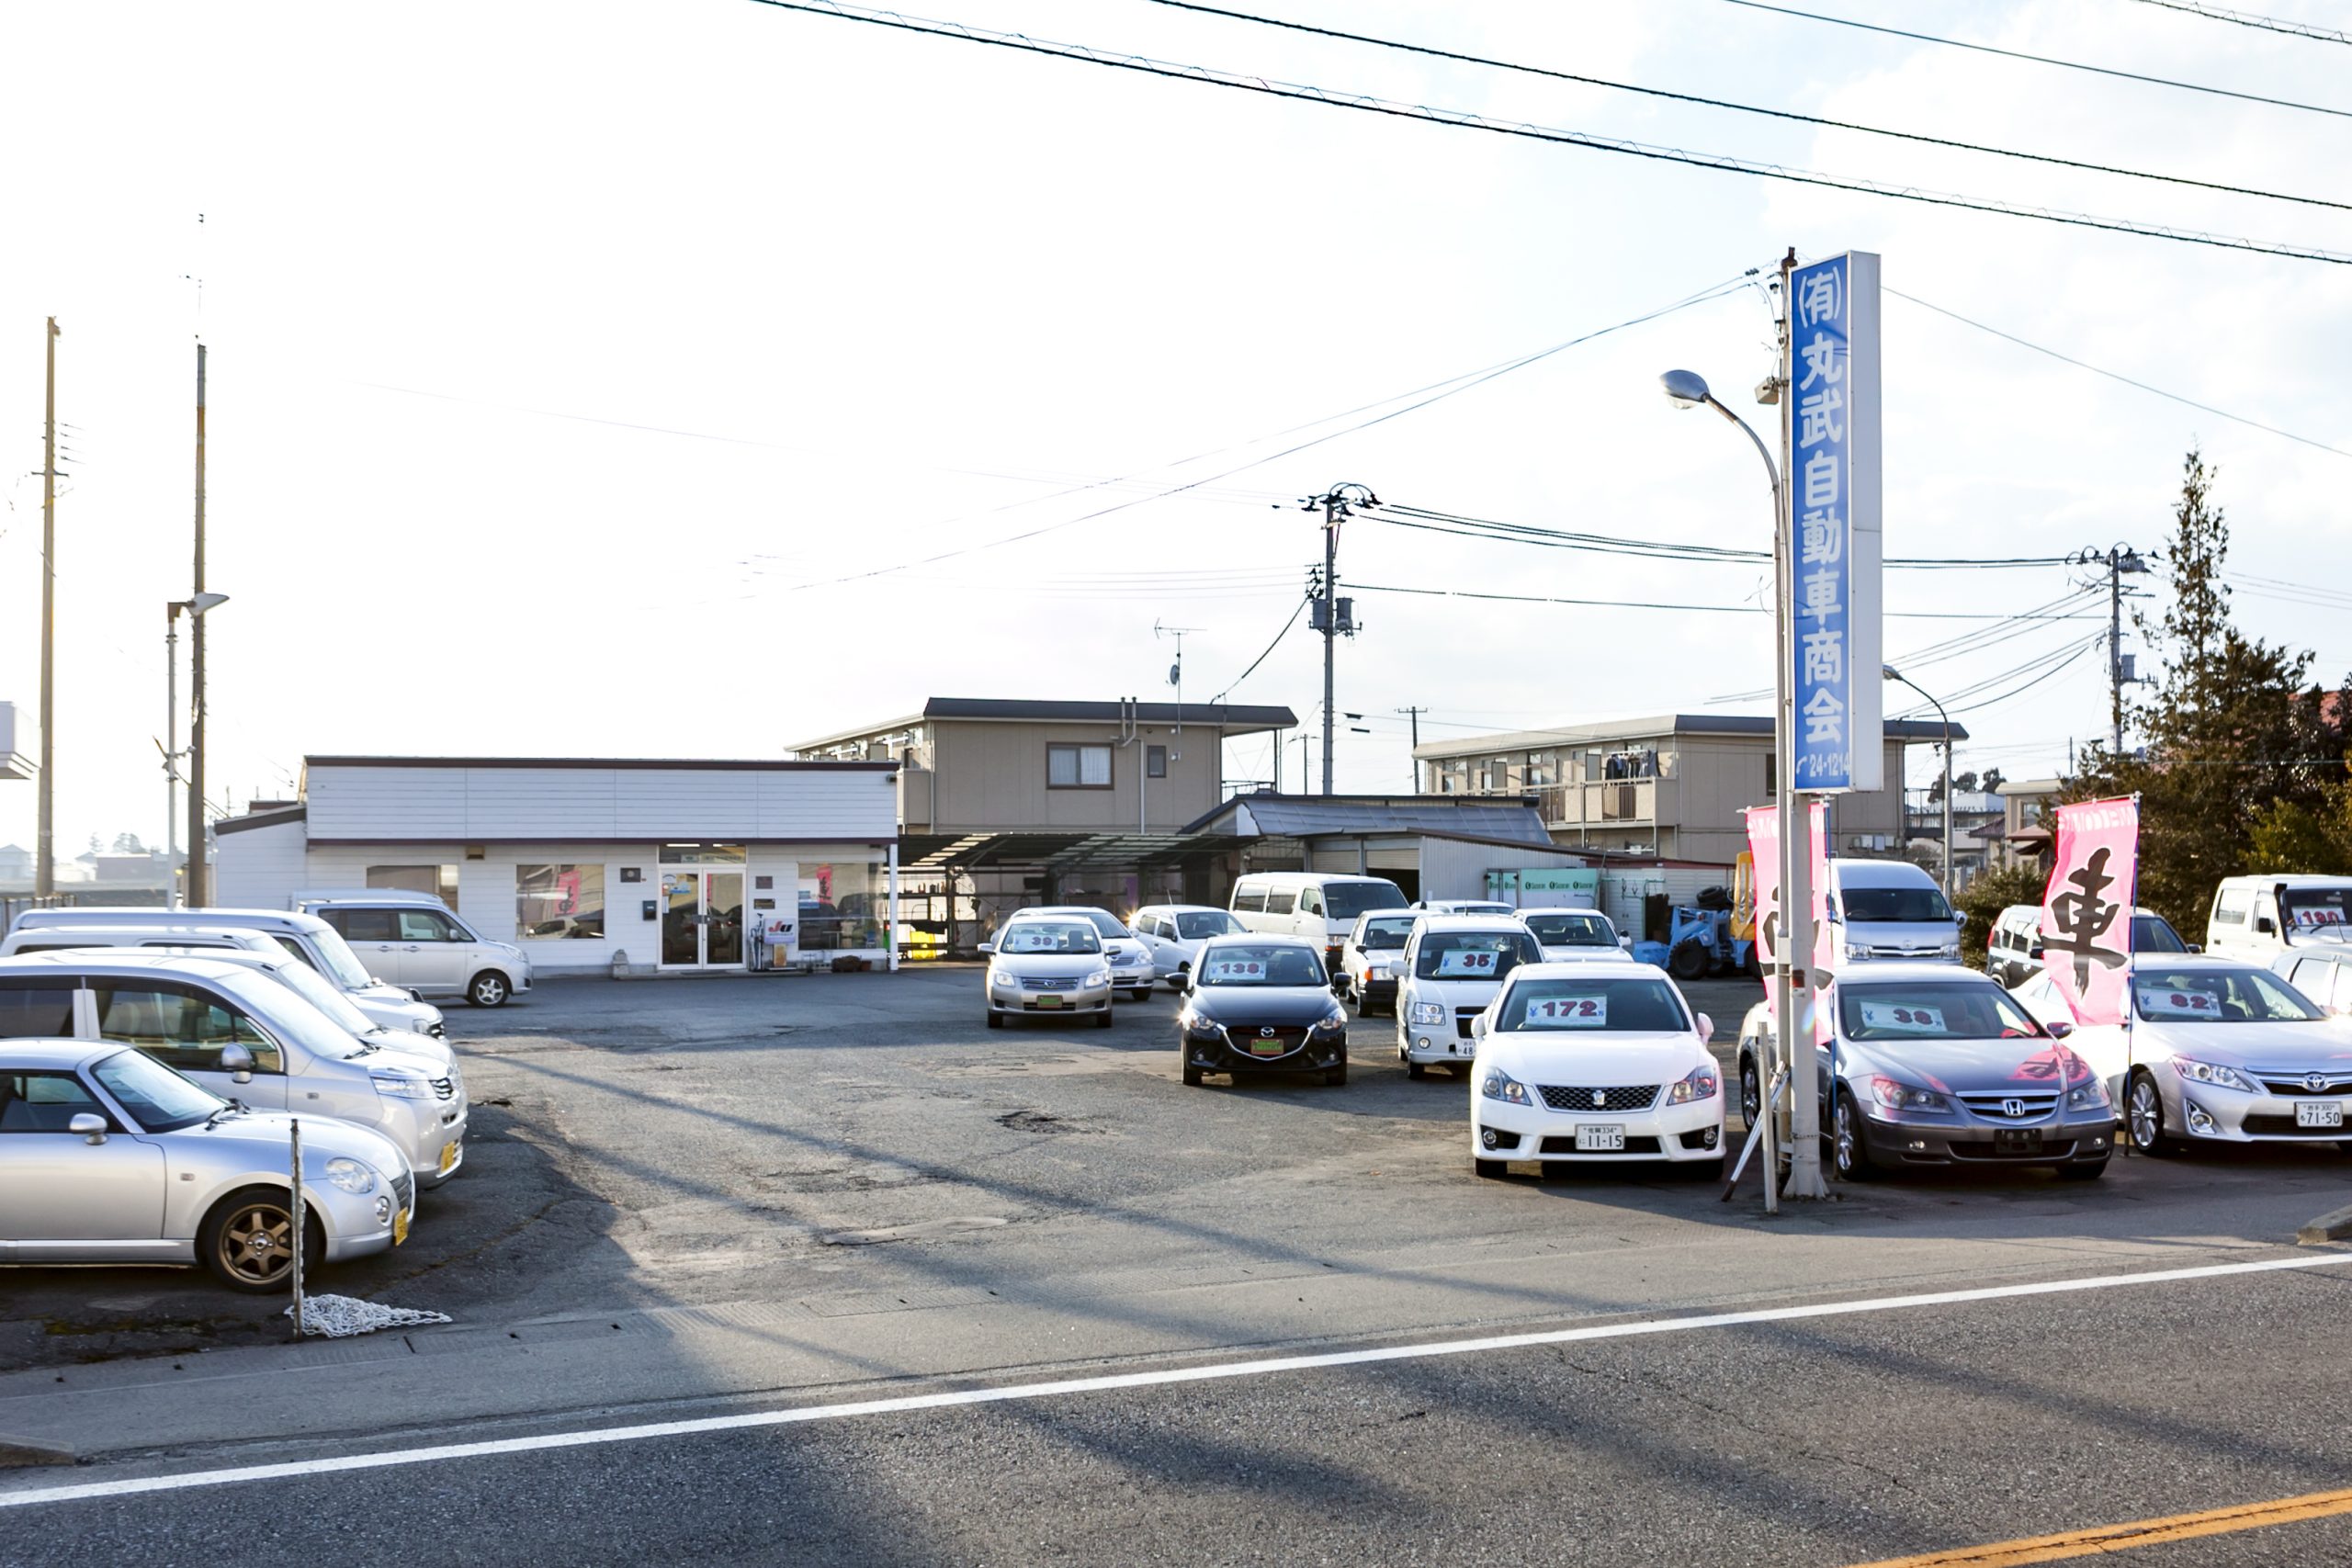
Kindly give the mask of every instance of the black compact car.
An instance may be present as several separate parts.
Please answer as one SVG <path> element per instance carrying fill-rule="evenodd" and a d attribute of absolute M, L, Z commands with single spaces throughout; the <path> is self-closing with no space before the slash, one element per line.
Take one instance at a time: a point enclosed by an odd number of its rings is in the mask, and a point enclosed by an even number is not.
<path fill-rule="evenodd" d="M 1186 1086 L 1199 1086 L 1205 1074 L 1318 1073 L 1327 1085 L 1343 1084 L 1347 1075 L 1347 1014 L 1333 995 L 1319 945 L 1303 939 L 1244 932 L 1216 938 L 1203 945 L 1196 955 L 1177 1023 L 1182 1076 Z"/>

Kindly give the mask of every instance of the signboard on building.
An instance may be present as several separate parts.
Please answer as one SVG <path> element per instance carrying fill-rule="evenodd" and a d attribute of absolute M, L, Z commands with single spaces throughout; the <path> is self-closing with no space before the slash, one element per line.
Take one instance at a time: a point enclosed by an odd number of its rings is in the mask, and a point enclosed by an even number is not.
<path fill-rule="evenodd" d="M 1873 254 L 1851 252 L 1795 268 L 1789 276 L 1791 473 L 1786 487 L 1793 558 L 1789 577 L 1792 675 L 1795 705 L 1793 788 L 1815 793 L 1877 790 L 1883 784 L 1881 581 L 1883 554 L 1880 439 L 1879 258 Z"/>
<path fill-rule="evenodd" d="M 1519 908 L 1599 908 L 1600 874 L 1598 869 L 1588 867 L 1535 869 L 1489 869 L 1485 876 L 1487 897 L 1510 903 Z"/>

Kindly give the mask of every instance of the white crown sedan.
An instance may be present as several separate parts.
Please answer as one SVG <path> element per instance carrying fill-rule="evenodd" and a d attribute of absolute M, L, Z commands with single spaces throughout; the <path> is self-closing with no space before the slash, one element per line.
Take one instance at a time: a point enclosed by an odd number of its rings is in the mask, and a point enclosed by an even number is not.
<path fill-rule="evenodd" d="M 1721 1072 L 1708 1047 L 1713 1021 L 1691 1012 L 1674 983 L 1656 966 L 1621 960 L 1527 964 L 1515 968 L 1489 1008 L 1472 1024 L 1477 1050 L 1470 1075 L 1471 1146 L 1478 1175 L 1501 1178 L 1510 1161 L 1671 1162 L 1701 1174 L 1721 1172 L 1724 1150 L 1724 1102 Z"/>

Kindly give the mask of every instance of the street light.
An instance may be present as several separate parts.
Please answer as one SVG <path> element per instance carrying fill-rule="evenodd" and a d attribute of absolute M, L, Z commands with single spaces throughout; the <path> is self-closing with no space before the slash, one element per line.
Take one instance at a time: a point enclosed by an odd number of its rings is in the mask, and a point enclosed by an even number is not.
<path fill-rule="evenodd" d="M 1711 407 L 1748 436 L 1766 469 L 1770 485 L 1776 578 L 1775 801 L 1779 824 L 1779 913 L 1771 987 L 1776 1033 L 1791 1082 L 1789 1192 L 1797 1197 L 1822 1198 L 1827 1195 L 1820 1167 L 1819 1105 L 1813 1089 L 1818 1081 L 1818 1053 L 1809 1019 L 1801 1028 L 1794 998 L 1812 944 L 1809 843 L 1809 819 L 1798 817 L 1794 775 L 1794 721 L 1788 581 L 1792 550 L 1781 473 L 1764 442 L 1745 421 L 1713 395 L 1704 378 L 1694 372 L 1675 368 L 1658 378 L 1668 398 L 1679 408 Z M 1769 1104 L 1764 1109 L 1767 1211 L 1777 1213 L 1775 1119 Z"/>
<path fill-rule="evenodd" d="M 1883 664 L 1883 680 L 1907 686 L 1935 707 L 1942 723 L 1943 775 L 1942 872 L 1943 888 L 1949 903 L 1954 893 L 1952 766 L 1951 734 L 1949 716 L 1937 699 L 1903 675 L 1892 664 Z"/>
<path fill-rule="evenodd" d="M 207 592 L 167 604 L 167 731 L 162 764 L 166 774 L 167 815 L 167 866 L 177 854 L 178 806 L 175 789 L 180 781 L 176 766 L 182 754 L 177 746 L 176 668 L 177 620 L 184 611 L 194 620 L 228 601 L 227 594 Z M 200 800 L 192 804 L 190 866 L 199 867 L 202 856 L 202 811 Z M 192 722 L 190 753 L 198 753 L 202 741 L 203 697 L 199 667 L 194 706 L 197 716 Z M 191 893 L 197 889 L 193 870 L 181 885 Z M 186 903 L 176 891 L 174 899 Z"/>

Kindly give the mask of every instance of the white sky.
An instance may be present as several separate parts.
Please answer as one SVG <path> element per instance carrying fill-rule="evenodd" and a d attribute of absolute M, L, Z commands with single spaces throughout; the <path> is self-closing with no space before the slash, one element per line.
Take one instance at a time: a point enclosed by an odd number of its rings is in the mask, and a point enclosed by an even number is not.
<path fill-rule="evenodd" d="M 1740 408 L 1769 364 L 1760 298 L 1740 294 L 1566 353 L 1437 405 L 1184 494 L 912 571 L 804 588 L 1075 517 L 1106 495 L 1040 496 L 1114 475 L 1165 488 L 1289 444 L 1169 468 L 1625 319 L 1798 251 L 1879 250 L 1889 286 L 2129 376 L 2352 451 L 2352 270 L 1895 203 L 1165 81 L 724 0 L 507 4 L 8 6 L 0 15 L 12 243 L 0 249 L 0 699 L 37 700 L 41 317 L 60 318 L 59 406 L 75 458 L 59 506 L 58 845 L 162 829 L 163 607 L 187 592 L 196 275 L 210 353 L 209 585 L 234 597 L 210 624 L 215 794 L 282 789 L 307 751 L 751 756 L 940 696 L 1158 697 L 1182 625 L 1191 699 L 1216 693 L 1273 637 L 1319 544 L 1311 518 L 1272 503 L 1356 479 L 1395 502 L 1595 532 L 1761 547 L 1769 517 L 1754 457 L 1736 431 L 1669 410 L 1654 377 L 1687 365 Z M 1266 0 L 1270 13 L 1661 87 L 2297 194 L 2342 197 L 2352 121 L 2094 77 L 1695 0 L 1627 6 Z M 1890 555 L 2039 554 L 2164 537 L 2182 451 L 2201 440 L 2233 523 L 2233 572 L 2342 587 L 2346 459 L 2120 387 L 1890 299 L 1885 308 L 1886 543 Z M 2017 164 L 1404 56 L 1121 0 L 929 0 L 914 13 L 1387 97 L 1937 188 L 2352 252 L 2352 214 Z M 1374 733 L 1340 738 L 1341 789 L 1408 784 L 1403 705 L 1425 705 L 1424 738 L 1695 706 L 1770 679 L 1765 617 L 1426 600 L 1364 592 L 1339 694 Z M 1822 0 L 1817 8 L 2071 59 L 2352 108 L 2352 51 L 2114 0 L 1886 7 Z M 1365 523 L 1344 536 L 1343 582 L 1730 604 L 1755 593 L 1755 572 L 1476 543 Z M 2012 701 L 1969 715 L 1961 767 L 2047 772 L 2106 723 L 2098 651 Z M 2019 610 L 2059 596 L 2065 572 L 1892 573 L 1890 611 Z M 2245 586 L 2241 622 L 2317 652 L 2323 677 L 2352 668 L 2352 616 Z M 2069 621 L 1917 671 L 1929 691 L 1953 691 L 2098 626 Z M 1320 654 L 1303 625 L 1234 697 L 1313 710 Z M 0 840 L 32 842 L 32 786 L 0 784 Z M 1893 659 L 1972 623 L 1891 618 Z M 2267 12 L 2346 27 L 2344 6 L 2263 0 Z M 1233 749 L 1237 777 L 1266 776 L 1264 746 Z"/>

